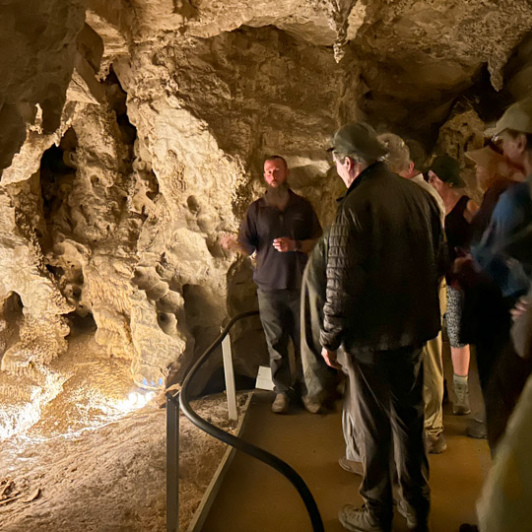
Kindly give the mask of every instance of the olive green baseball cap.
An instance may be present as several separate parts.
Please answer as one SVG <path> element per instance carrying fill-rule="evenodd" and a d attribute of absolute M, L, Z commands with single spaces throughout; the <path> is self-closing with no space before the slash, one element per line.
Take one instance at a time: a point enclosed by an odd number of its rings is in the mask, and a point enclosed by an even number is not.
<path fill-rule="evenodd" d="M 504 131 L 508 129 L 524 133 L 532 133 L 532 98 L 528 98 L 515 103 L 508 108 L 496 124 L 496 126 L 489 131 L 490 136 L 498 136 Z"/>
<path fill-rule="evenodd" d="M 331 140 L 331 147 L 328 149 L 343 156 L 350 156 L 355 158 L 360 157 L 366 160 L 381 160 L 388 152 L 378 139 L 375 131 L 370 125 L 360 122 L 347 124 L 336 131 Z"/>

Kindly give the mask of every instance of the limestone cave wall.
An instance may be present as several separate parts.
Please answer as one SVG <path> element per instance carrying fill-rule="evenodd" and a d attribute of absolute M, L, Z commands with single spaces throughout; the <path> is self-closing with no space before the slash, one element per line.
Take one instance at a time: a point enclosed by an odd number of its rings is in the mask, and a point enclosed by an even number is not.
<path fill-rule="evenodd" d="M 417 1 L 295 0 L 270 1 L 172 0 L 2 0 L 0 4 L 0 141 L 0 316 L 0 366 L 6 374 L 30 371 L 39 382 L 51 360 L 66 352 L 70 331 L 79 320 L 94 320 L 96 341 L 112 356 L 129 362 L 133 382 L 147 388 L 159 388 L 171 381 L 179 381 L 198 354 L 213 340 L 227 316 L 255 306 L 250 261 L 227 254 L 219 245 L 220 234 L 236 230 L 248 204 L 262 192 L 261 164 L 266 154 L 283 154 L 291 169 L 291 186 L 312 201 L 324 225 L 330 223 L 342 187 L 324 153 L 329 136 L 341 123 L 364 118 L 381 131 L 389 130 L 421 140 L 429 152 L 446 151 L 463 160 L 464 149 L 482 146 L 482 131 L 510 101 L 530 92 L 532 10 L 528 0 Z M 238 373 L 252 377 L 265 354 L 258 321 L 243 325 L 235 339 Z M 215 367 L 205 373 L 204 385 Z"/>

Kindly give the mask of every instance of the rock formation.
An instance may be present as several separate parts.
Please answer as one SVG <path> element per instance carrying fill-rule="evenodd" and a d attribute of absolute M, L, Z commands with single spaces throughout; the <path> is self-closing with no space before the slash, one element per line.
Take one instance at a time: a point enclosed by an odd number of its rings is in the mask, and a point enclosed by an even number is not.
<path fill-rule="evenodd" d="M 334 198 L 343 190 L 325 158 L 329 135 L 342 123 L 364 118 L 381 130 L 390 130 L 422 140 L 428 150 L 444 150 L 461 157 L 465 147 L 480 145 L 482 129 L 513 99 L 529 91 L 532 14 L 528 0 L 415 1 L 309 0 L 254 1 L 156 0 L 0 0 L 0 172 L 0 304 L 0 352 L 3 372 L 35 371 L 44 376 L 47 364 L 66 350 L 70 323 L 79 318 L 95 320 L 95 339 L 110 355 L 129 361 L 133 382 L 147 388 L 161 388 L 169 379 L 180 380 L 196 356 L 212 341 L 228 314 L 255 306 L 249 259 L 238 259 L 220 249 L 220 234 L 236 230 L 248 204 L 262 193 L 261 163 L 267 153 L 285 155 L 292 170 L 292 187 L 312 200 L 325 226 L 334 214 Z M 243 326 L 236 340 L 238 372 L 252 377 L 264 352 L 264 343 L 243 341 L 243 330 L 261 330 L 256 322 Z"/>

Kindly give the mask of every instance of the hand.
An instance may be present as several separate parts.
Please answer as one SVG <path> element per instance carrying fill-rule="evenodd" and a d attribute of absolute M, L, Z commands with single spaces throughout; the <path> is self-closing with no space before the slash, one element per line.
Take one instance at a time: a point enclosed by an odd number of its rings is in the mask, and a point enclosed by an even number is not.
<path fill-rule="evenodd" d="M 455 259 L 453 263 L 452 268 L 453 273 L 458 274 L 464 269 L 473 267 L 473 259 L 471 254 L 465 254 Z"/>
<path fill-rule="evenodd" d="M 282 252 L 296 251 L 296 241 L 291 239 L 287 237 L 280 237 L 273 240 L 273 246 L 277 251 Z"/>
<path fill-rule="evenodd" d="M 236 236 L 232 234 L 228 233 L 225 233 L 220 236 L 219 242 L 222 248 L 226 250 L 234 251 L 237 246 L 238 248 L 238 244 Z"/>
<path fill-rule="evenodd" d="M 331 351 L 324 347 L 323 346 L 321 354 L 327 365 L 334 369 L 341 370 L 342 370 L 342 366 L 338 363 L 337 358 L 337 351 Z"/>
<path fill-rule="evenodd" d="M 515 321 L 519 319 L 527 310 L 529 305 L 529 303 L 525 297 L 521 297 L 518 301 L 515 306 L 511 311 L 511 313 L 513 321 Z"/>

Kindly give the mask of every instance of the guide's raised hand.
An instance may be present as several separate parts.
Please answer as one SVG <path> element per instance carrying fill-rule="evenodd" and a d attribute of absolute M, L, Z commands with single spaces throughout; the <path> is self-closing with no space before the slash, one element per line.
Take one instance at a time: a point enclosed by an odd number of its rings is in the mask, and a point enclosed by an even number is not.
<path fill-rule="evenodd" d="M 229 233 L 225 233 L 223 234 L 222 234 L 219 240 L 220 246 L 224 249 L 230 251 L 235 251 L 238 246 L 237 238 L 236 235 Z"/>

